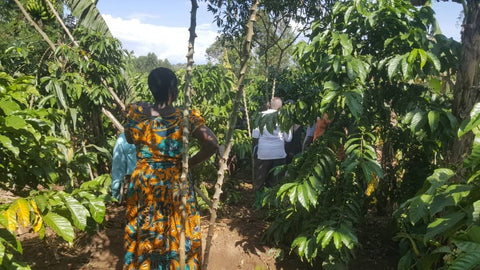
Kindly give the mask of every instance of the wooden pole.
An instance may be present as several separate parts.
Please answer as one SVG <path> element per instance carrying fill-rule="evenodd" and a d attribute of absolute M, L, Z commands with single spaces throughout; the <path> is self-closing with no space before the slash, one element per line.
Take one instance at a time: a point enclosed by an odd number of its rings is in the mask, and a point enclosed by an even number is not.
<path fill-rule="evenodd" d="M 218 208 L 220 196 L 222 192 L 222 187 L 224 179 L 224 174 L 227 169 L 227 161 L 232 145 L 232 139 L 236 123 L 239 106 L 243 96 L 245 75 L 248 63 L 251 53 L 251 48 L 253 33 L 253 26 L 256 19 L 257 8 L 260 0 L 255 0 L 250 9 L 251 13 L 250 18 L 247 24 L 247 33 L 242 55 L 241 66 L 238 84 L 237 91 L 229 121 L 229 127 L 225 139 L 225 149 L 223 153 L 221 153 L 221 157 L 219 161 L 219 169 L 217 173 L 218 176 L 212 203 L 214 204 L 210 212 L 211 214 L 209 228 L 207 238 L 203 264 L 202 265 L 202 269 L 207 269 L 208 265 L 211 243 L 214 233 L 216 218 L 216 212 Z"/>
<path fill-rule="evenodd" d="M 192 90 L 191 82 L 194 60 L 193 62 L 194 48 L 194 43 L 196 35 L 195 33 L 196 25 L 196 12 L 198 8 L 197 0 L 191 0 L 191 6 L 190 25 L 189 32 L 190 32 L 188 45 L 187 64 L 185 79 L 186 90 L 185 93 L 185 101 L 183 115 L 183 129 L 182 138 L 183 142 L 182 165 L 182 172 L 180 180 L 181 182 L 181 225 L 179 249 L 180 265 L 181 270 L 185 269 L 186 265 L 186 253 L 185 249 L 186 243 L 186 219 L 187 215 L 186 211 L 188 187 L 188 148 L 189 142 L 188 138 L 190 133 L 189 128 L 189 111 L 191 104 L 191 100 L 190 98 Z"/>

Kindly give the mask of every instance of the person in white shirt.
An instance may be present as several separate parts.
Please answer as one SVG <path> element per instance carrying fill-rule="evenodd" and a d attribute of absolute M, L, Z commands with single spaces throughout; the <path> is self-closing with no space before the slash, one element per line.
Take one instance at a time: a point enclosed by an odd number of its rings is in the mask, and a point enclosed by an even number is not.
<path fill-rule="evenodd" d="M 253 181 L 253 187 L 255 191 L 260 191 L 265 187 L 269 188 L 275 186 L 278 182 L 279 178 L 273 175 L 271 171 L 274 167 L 285 164 L 287 155 L 285 151 L 285 142 L 290 142 L 292 139 L 292 132 L 291 128 L 288 132 L 282 132 L 278 126 L 278 124 L 272 134 L 264 127 L 262 133 L 258 127 L 253 130 L 252 137 L 254 140 L 258 140 L 257 149 L 256 171 L 254 180 Z M 282 100 L 278 97 L 274 97 L 270 104 L 270 108 L 265 111 L 262 111 L 262 117 L 275 112 L 282 107 Z"/>

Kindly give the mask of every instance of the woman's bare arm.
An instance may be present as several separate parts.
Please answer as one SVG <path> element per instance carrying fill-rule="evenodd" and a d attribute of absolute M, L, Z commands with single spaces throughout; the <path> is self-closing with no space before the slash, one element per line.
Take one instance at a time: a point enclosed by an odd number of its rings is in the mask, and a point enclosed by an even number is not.
<path fill-rule="evenodd" d="M 215 135 L 209 128 L 204 125 L 202 125 L 193 132 L 192 136 L 199 140 L 200 144 L 200 151 L 189 159 L 189 167 L 193 167 L 203 162 L 212 156 L 216 152 L 218 148 L 218 144 L 217 139 Z"/>

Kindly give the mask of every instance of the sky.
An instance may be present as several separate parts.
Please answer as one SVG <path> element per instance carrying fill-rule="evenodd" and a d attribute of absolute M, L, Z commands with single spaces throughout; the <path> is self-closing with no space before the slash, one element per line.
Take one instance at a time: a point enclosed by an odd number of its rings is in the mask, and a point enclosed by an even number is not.
<path fill-rule="evenodd" d="M 191 0 L 137 0 L 133 1 L 121 0 L 99 0 L 97 6 L 114 37 L 120 40 L 124 49 L 133 52 L 135 56 L 147 55 L 151 51 L 161 60 L 168 59 L 171 64 L 185 63 L 188 46 L 191 4 Z M 203 64 L 207 63 L 205 51 L 215 40 L 219 30 L 213 20 L 213 16 L 207 9 L 205 1 L 198 1 L 196 34 L 194 60 L 196 64 Z M 443 33 L 446 37 L 451 37 L 458 41 L 460 40 L 461 22 L 461 4 L 433 0 L 433 8 Z"/>

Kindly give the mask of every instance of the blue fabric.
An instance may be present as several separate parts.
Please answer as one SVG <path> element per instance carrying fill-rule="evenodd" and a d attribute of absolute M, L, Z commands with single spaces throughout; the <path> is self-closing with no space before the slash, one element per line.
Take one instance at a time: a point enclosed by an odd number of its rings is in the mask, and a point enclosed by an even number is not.
<path fill-rule="evenodd" d="M 131 175 L 132 171 L 135 169 L 137 160 L 136 155 L 136 148 L 134 144 L 130 144 L 126 141 L 125 134 L 121 133 L 117 139 L 114 148 L 113 152 L 112 165 L 112 177 L 111 188 L 112 196 L 119 200 L 120 187 L 125 175 Z"/>

